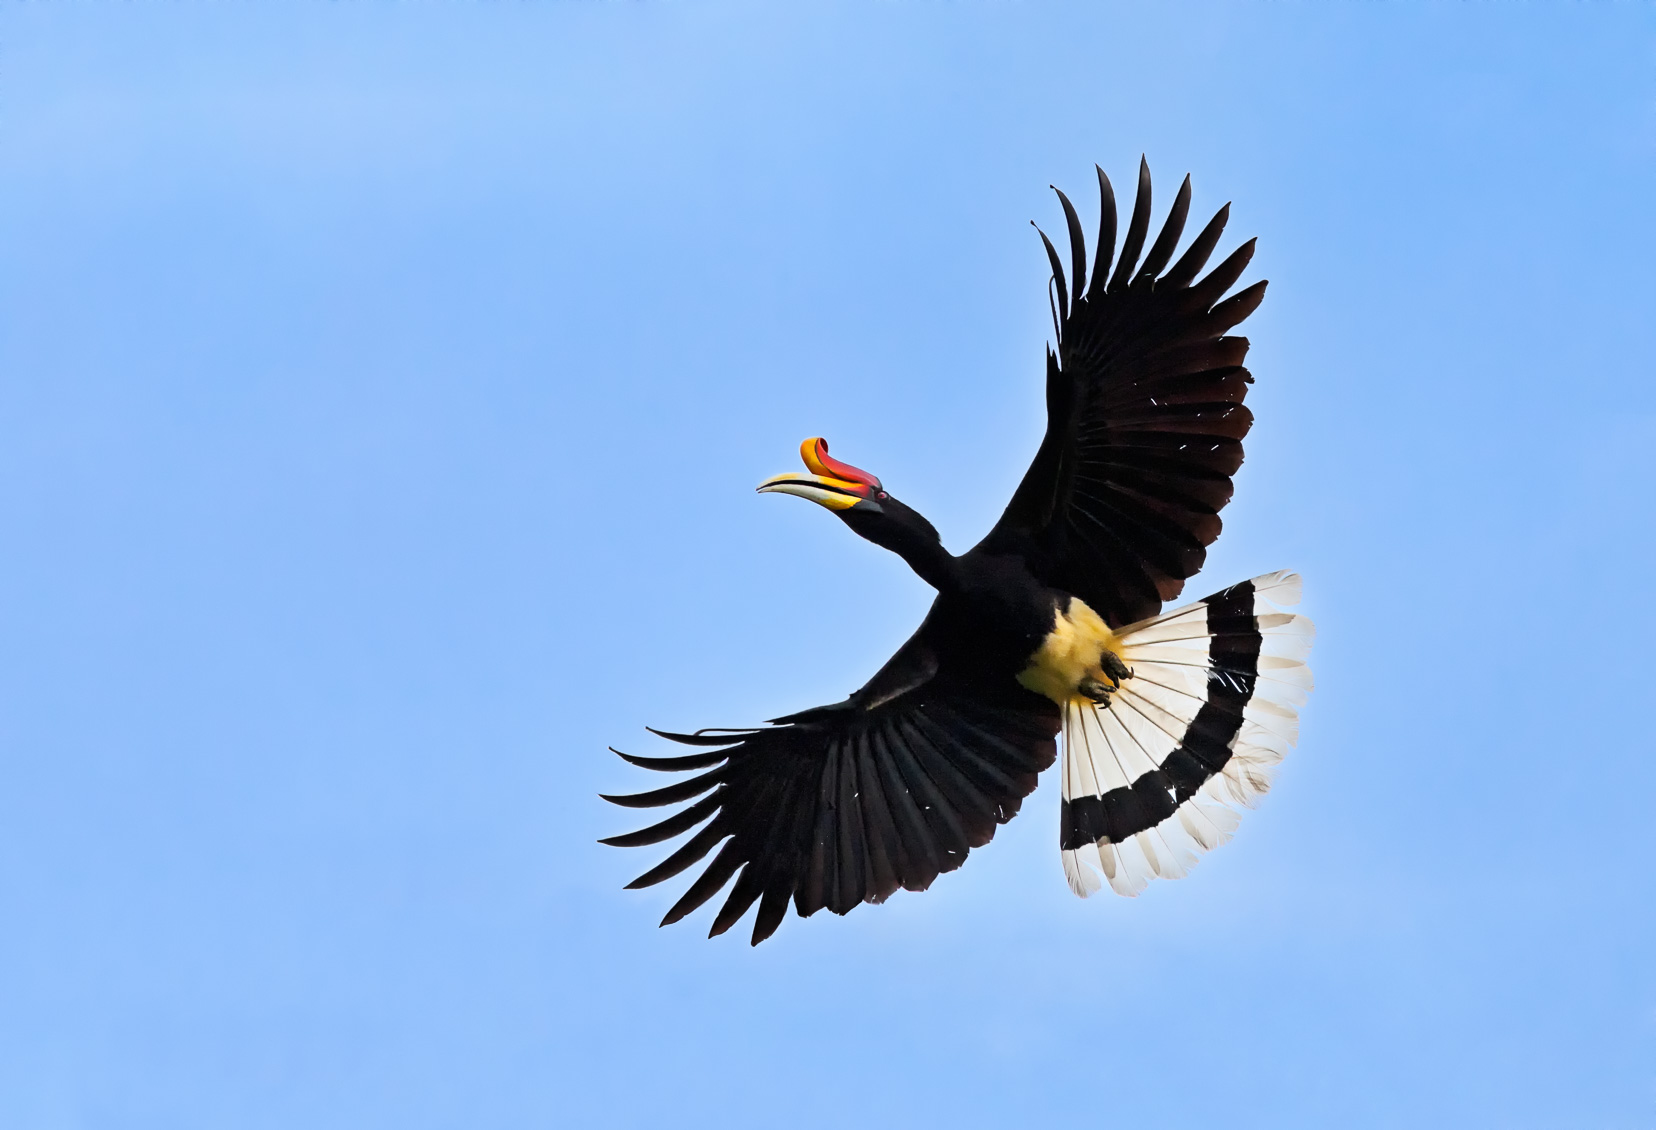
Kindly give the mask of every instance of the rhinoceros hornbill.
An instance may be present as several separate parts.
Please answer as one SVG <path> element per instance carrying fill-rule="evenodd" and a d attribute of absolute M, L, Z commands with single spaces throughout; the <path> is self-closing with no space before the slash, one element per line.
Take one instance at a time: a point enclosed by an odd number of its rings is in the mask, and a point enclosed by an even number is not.
<path fill-rule="evenodd" d="M 833 512 L 855 533 L 898 554 L 939 594 L 918 630 L 868 682 L 844 701 L 787 715 L 758 728 L 656 734 L 698 749 L 673 757 L 620 756 L 643 768 L 696 775 L 650 792 L 604 798 L 631 809 L 690 803 L 654 826 L 601 841 L 623 848 L 653 844 L 701 828 L 630 888 L 658 884 L 717 852 L 662 922 L 678 921 L 736 879 L 710 930 L 724 933 L 757 901 L 753 945 L 775 932 L 791 900 L 799 916 L 881 902 L 899 888 L 922 891 L 1014 816 L 1063 741 L 1060 849 L 1070 889 L 1084 897 L 1102 886 L 1095 865 L 1116 892 L 1136 895 L 1152 876 L 1181 877 L 1200 852 L 1225 841 L 1297 737 L 1297 711 L 1309 689 L 1310 621 L 1273 607 L 1298 601 L 1299 577 L 1286 571 L 1255 578 L 1166 613 L 1217 537 L 1249 427 L 1247 339 L 1228 334 L 1261 303 L 1263 280 L 1225 297 L 1252 257 L 1252 239 L 1198 280 L 1227 223 L 1227 204 L 1174 262 L 1191 195 L 1188 176 L 1147 254 L 1152 182 L 1141 160 L 1136 200 L 1112 269 L 1117 222 L 1113 188 L 1100 168 L 1101 224 L 1090 272 L 1078 213 L 1059 190 L 1070 246 L 1070 275 L 1045 233 L 1057 349 L 1046 351 L 1047 431 L 1030 467 L 996 526 L 969 552 L 952 556 L 926 518 L 892 496 L 876 476 L 833 458 L 820 437 L 802 443 L 806 472 L 771 477 L 757 489 L 806 497 Z"/>

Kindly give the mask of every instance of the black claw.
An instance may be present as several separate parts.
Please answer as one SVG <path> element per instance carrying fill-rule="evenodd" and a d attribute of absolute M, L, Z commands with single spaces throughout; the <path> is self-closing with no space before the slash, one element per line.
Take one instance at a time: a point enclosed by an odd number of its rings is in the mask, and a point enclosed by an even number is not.
<path fill-rule="evenodd" d="M 1124 680 L 1132 677 L 1133 673 L 1132 669 L 1127 666 L 1120 657 L 1113 652 L 1105 650 L 1102 654 L 1100 660 L 1100 665 L 1105 674 L 1118 686 Z"/>
<path fill-rule="evenodd" d="M 1078 693 L 1098 704 L 1107 706 L 1115 688 L 1088 677 L 1082 679 L 1077 688 Z"/>

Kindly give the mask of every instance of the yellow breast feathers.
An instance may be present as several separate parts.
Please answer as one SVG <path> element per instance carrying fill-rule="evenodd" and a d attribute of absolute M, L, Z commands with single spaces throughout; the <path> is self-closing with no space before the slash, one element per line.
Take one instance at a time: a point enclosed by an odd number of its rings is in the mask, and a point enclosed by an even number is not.
<path fill-rule="evenodd" d="M 1071 597 L 1067 607 L 1057 610 L 1053 628 L 1030 659 L 1029 665 L 1017 677 L 1020 684 L 1063 705 L 1082 698 L 1076 688 L 1086 679 L 1103 680 L 1101 658 L 1106 651 L 1121 656 L 1120 642 L 1098 614 L 1079 598 Z"/>

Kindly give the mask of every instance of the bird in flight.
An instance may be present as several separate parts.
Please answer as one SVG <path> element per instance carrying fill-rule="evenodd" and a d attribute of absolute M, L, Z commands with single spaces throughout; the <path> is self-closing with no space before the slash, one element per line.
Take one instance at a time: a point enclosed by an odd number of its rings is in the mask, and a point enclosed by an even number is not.
<path fill-rule="evenodd" d="M 1103 888 L 1134 896 L 1154 877 L 1181 878 L 1201 853 L 1227 840 L 1297 738 L 1297 712 L 1310 689 L 1311 622 L 1279 608 L 1299 600 L 1299 576 L 1285 571 L 1254 578 L 1168 612 L 1219 533 L 1249 429 L 1247 339 L 1230 334 L 1262 301 L 1264 280 L 1225 297 L 1253 256 L 1252 239 L 1199 279 L 1229 219 L 1227 203 L 1174 263 L 1191 196 L 1188 176 L 1142 263 L 1151 217 L 1151 175 L 1141 160 L 1136 197 L 1118 256 L 1114 191 L 1100 168 L 1101 218 L 1091 272 L 1077 210 L 1056 188 L 1068 230 L 1070 275 L 1044 232 L 1057 348 L 1046 353 L 1047 433 L 997 525 L 966 554 L 952 555 L 924 516 L 892 496 L 878 477 L 831 456 L 825 439 L 807 438 L 800 449 L 807 472 L 775 475 L 757 489 L 816 501 L 861 537 L 898 554 L 938 595 L 919 629 L 866 684 L 844 701 L 780 717 L 761 727 L 655 734 L 696 749 L 674 757 L 619 756 L 645 769 L 696 774 L 652 791 L 603 798 L 630 809 L 685 805 L 657 824 L 600 842 L 621 847 L 649 846 L 701 828 L 628 888 L 659 884 L 716 853 L 661 922 L 678 922 L 735 880 L 709 931 L 721 935 L 757 903 L 751 944 L 772 936 L 792 902 L 799 917 L 882 902 L 899 888 L 922 891 L 1014 816 L 1062 745 L 1060 851 L 1069 888 L 1083 898 Z"/>

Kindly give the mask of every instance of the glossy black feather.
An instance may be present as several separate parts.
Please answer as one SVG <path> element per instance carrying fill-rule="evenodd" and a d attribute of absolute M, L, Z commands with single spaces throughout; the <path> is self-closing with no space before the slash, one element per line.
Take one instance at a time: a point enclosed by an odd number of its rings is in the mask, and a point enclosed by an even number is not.
<path fill-rule="evenodd" d="M 1191 195 L 1191 181 L 1187 174 L 1178 192 L 1174 203 L 1159 235 L 1138 272 L 1139 277 L 1153 279 L 1160 274 L 1170 259 L 1183 230 L 1188 213 Z"/>
<path fill-rule="evenodd" d="M 1046 252 L 1052 271 L 1052 282 L 1056 292 L 1055 314 L 1060 321 L 1069 319 L 1070 313 L 1068 291 L 1063 269 L 1057 251 L 1049 238 L 1037 225 L 1036 229 Z"/>
<path fill-rule="evenodd" d="M 1050 186 L 1056 194 L 1064 212 L 1071 251 L 1074 296 L 1078 302 L 1086 291 L 1086 249 L 1081 223 L 1074 207 L 1066 195 L 1054 186 Z"/>
<path fill-rule="evenodd" d="M 726 759 L 726 755 L 722 752 L 671 757 L 646 757 L 628 754 L 611 747 L 611 751 L 633 765 L 656 771 L 677 772 L 709 767 L 721 763 Z"/>
<path fill-rule="evenodd" d="M 787 909 L 794 890 L 794 875 L 797 870 L 798 861 L 796 856 L 774 857 L 770 860 L 764 893 L 756 913 L 750 944 L 756 946 L 773 935 L 786 915 Z"/>
<path fill-rule="evenodd" d="M 660 864 L 641 875 L 627 885 L 626 889 L 639 889 L 650 886 L 675 876 L 704 857 L 728 832 L 724 821 L 715 820 L 674 852 Z"/>
<path fill-rule="evenodd" d="M 730 895 L 719 911 L 709 933 L 710 937 L 722 934 L 738 921 L 752 904 L 763 895 L 773 880 L 778 856 L 787 856 L 793 823 L 796 819 L 801 782 L 796 779 L 785 783 L 781 797 L 775 804 L 769 827 L 763 839 L 748 852 L 749 859 Z"/>
<path fill-rule="evenodd" d="M 722 767 L 688 780 L 643 793 L 620 795 L 610 795 L 600 794 L 602 799 L 623 807 L 635 808 L 656 807 L 679 802 L 701 794 L 717 785 L 724 771 Z"/>
<path fill-rule="evenodd" d="M 912 777 L 904 768 L 912 753 L 898 740 L 883 748 L 880 762 L 893 803 L 894 821 L 900 843 L 899 872 L 901 885 L 909 891 L 925 890 L 943 869 L 942 853 L 926 820 L 912 784 Z"/>
<path fill-rule="evenodd" d="M 1141 162 L 1133 212 L 1109 288 L 1112 293 L 1126 287 L 1133 277 L 1140 253 L 1148 233 L 1151 208 L 1151 178 L 1146 159 L 1141 158 Z"/>
<path fill-rule="evenodd" d="M 858 792 L 857 766 L 842 747 L 834 752 L 839 771 L 837 778 L 838 789 L 832 800 L 835 812 L 836 883 L 831 889 L 828 909 L 838 914 L 847 913 L 862 901 L 865 881 L 865 847 Z"/>
<path fill-rule="evenodd" d="M 869 735 L 864 734 L 857 744 L 859 778 L 862 783 L 860 799 L 867 842 L 866 851 L 869 877 L 867 900 L 876 903 L 882 902 L 901 885 L 897 863 L 900 858 L 899 839 L 886 797 L 888 782 L 882 779 L 881 767 L 875 757 Z"/>
<path fill-rule="evenodd" d="M 696 909 L 718 892 L 745 861 L 737 841 L 732 840 L 726 842 L 714 859 L 662 919 L 661 926 L 669 925 L 680 920 Z"/>
<path fill-rule="evenodd" d="M 1234 284 L 1251 261 L 1256 247 L 1256 240 L 1250 239 L 1241 245 L 1205 277 L 1191 286 L 1183 305 L 1201 310 L 1210 309 Z"/>
<path fill-rule="evenodd" d="M 715 795 L 706 797 L 689 807 L 658 823 L 635 832 L 601 839 L 597 842 L 608 846 L 623 847 L 649 846 L 672 838 L 692 828 L 717 810 L 720 798 Z"/>
<path fill-rule="evenodd" d="M 646 727 L 648 731 L 666 739 L 682 744 L 701 746 L 730 746 L 756 731 L 752 729 L 726 729 L 710 728 L 699 730 L 692 734 L 677 733 Z"/>
<path fill-rule="evenodd" d="M 912 759 L 917 771 L 926 773 L 944 795 L 946 803 L 958 814 L 967 833 L 968 847 L 978 847 L 988 842 L 996 825 L 994 805 L 960 768 L 940 753 L 915 729 L 909 727 L 904 732 L 900 749 L 907 759 Z M 899 762 L 903 774 L 907 776 L 911 772 L 906 764 Z"/>
<path fill-rule="evenodd" d="M 740 873 L 727 898 L 718 911 L 708 933 L 709 938 L 721 935 L 736 924 L 763 892 L 765 873 L 762 857 L 756 857 L 742 864 Z"/>
<path fill-rule="evenodd" d="M 1117 213 L 1113 187 L 1101 166 L 1095 166 L 1098 179 L 1100 198 L 1100 223 L 1091 286 L 1087 293 L 1089 301 L 1094 301 L 1104 293 L 1113 259 L 1116 236 Z"/>
<path fill-rule="evenodd" d="M 1175 289 L 1187 287 L 1205 265 L 1212 253 L 1228 222 L 1229 206 L 1228 202 L 1211 220 L 1173 267 L 1159 281 L 1160 286 Z"/>

